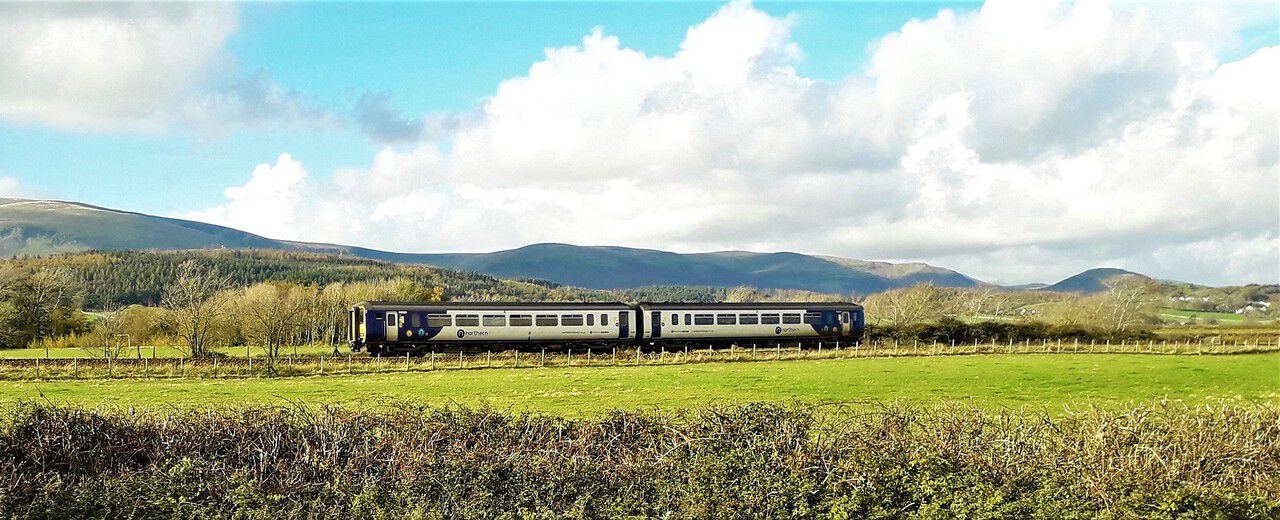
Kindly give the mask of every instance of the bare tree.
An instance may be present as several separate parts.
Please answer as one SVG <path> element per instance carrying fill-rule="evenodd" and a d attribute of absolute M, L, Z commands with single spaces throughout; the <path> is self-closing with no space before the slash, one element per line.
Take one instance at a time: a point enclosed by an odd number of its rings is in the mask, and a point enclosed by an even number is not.
<path fill-rule="evenodd" d="M 956 302 L 954 291 L 940 288 L 931 284 L 919 284 L 913 286 L 871 295 L 863 302 L 868 308 L 868 316 L 872 316 L 877 323 L 900 324 L 920 323 L 934 321 L 955 314 Z"/>
<path fill-rule="evenodd" d="M 249 340 L 258 344 L 264 348 L 268 367 L 274 371 L 276 361 L 280 355 L 281 346 L 295 342 L 302 322 L 299 316 L 305 305 L 296 286 L 278 283 L 266 283 L 255 285 L 244 290 L 242 297 L 239 301 L 244 321 L 244 333 Z"/>
<path fill-rule="evenodd" d="M 95 323 L 95 332 L 98 337 L 96 342 L 98 346 L 97 350 L 104 359 L 118 359 L 127 347 L 126 342 L 120 341 L 119 337 L 124 334 L 125 327 L 123 311 L 108 303 L 101 316 Z"/>
<path fill-rule="evenodd" d="M 186 354 L 193 357 L 203 357 L 208 355 L 208 342 L 210 334 L 225 311 L 224 301 L 219 296 L 219 292 L 225 290 L 231 283 L 228 277 L 208 268 L 193 260 L 189 260 L 179 265 L 177 276 L 173 283 L 166 287 L 162 297 L 162 305 L 167 309 L 163 319 L 166 325 L 175 331 L 185 344 Z"/>

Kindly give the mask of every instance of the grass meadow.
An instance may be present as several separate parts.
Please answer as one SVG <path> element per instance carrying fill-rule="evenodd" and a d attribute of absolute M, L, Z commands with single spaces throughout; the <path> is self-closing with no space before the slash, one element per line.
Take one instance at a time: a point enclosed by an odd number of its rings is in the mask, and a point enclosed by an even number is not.
<path fill-rule="evenodd" d="M 924 405 L 942 402 L 962 402 L 986 408 L 1027 407 L 1053 412 L 1078 403 L 1116 406 L 1169 399 L 1193 404 L 1220 400 L 1280 404 L 1280 352 L 1230 355 L 1062 354 L 985 355 L 694 363 L 667 365 L 517 368 L 396 372 L 394 361 L 387 364 L 384 373 L 330 374 L 324 376 L 227 378 L 99 379 L 32 381 L 0 381 L 0 401 L 35 400 L 67 405 L 163 408 L 195 408 L 218 405 L 340 404 L 367 408 L 398 400 L 437 405 L 454 403 L 575 416 L 593 415 L 617 409 L 684 408 L 741 402 L 796 401 L 831 403 L 869 401 L 899 401 Z"/>

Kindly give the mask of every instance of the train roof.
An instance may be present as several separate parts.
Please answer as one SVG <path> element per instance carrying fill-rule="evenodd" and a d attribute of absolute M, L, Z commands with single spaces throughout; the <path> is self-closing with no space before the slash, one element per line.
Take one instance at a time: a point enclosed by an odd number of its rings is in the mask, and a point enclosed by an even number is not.
<path fill-rule="evenodd" d="M 738 310 L 759 309 L 763 310 L 782 309 L 838 310 L 846 310 L 852 308 L 861 308 L 861 305 L 850 302 L 745 302 L 723 303 L 668 303 L 644 302 L 639 304 L 643 308 L 660 310 L 679 309 L 688 309 L 692 310 L 701 309 L 731 309 Z"/>
<path fill-rule="evenodd" d="M 482 310 L 487 309 L 534 309 L 551 310 L 555 309 L 576 310 L 596 309 L 609 310 L 630 310 L 632 306 L 618 302 L 406 302 L 384 301 L 362 301 L 352 307 L 363 307 L 368 310 L 408 309 L 413 310 L 438 309 Z"/>

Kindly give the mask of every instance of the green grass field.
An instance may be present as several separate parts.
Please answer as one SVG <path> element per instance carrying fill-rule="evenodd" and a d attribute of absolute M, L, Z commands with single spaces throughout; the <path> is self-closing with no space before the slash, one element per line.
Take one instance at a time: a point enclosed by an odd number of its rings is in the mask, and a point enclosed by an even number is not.
<path fill-rule="evenodd" d="M 458 403 L 579 415 L 617 408 L 685 407 L 724 402 L 801 400 L 815 402 L 854 402 L 864 400 L 901 400 L 918 403 L 965 401 L 993 407 L 1027 407 L 1061 410 L 1068 404 L 1094 403 L 1115 405 L 1168 398 L 1195 403 L 1220 400 L 1280 403 L 1280 353 L 1217 356 L 1123 355 L 1003 355 L 699 364 L 662 366 L 501 369 L 280 378 L 56 381 L 48 382 L 0 382 L 0 400 L 39 399 L 59 403 L 97 406 L 192 407 L 231 404 L 337 403 L 371 407 L 395 398 L 437 404 Z"/>
<path fill-rule="evenodd" d="M 104 355 L 102 350 L 86 349 L 71 347 L 43 349 L 38 348 L 0 349 L 0 359 L 22 359 L 51 358 L 55 359 L 88 358 L 100 358 Z M 143 358 L 178 358 L 184 356 L 182 349 L 170 346 L 153 347 L 149 346 L 122 348 L 118 353 L 118 357 L 126 359 Z M 332 353 L 333 347 L 323 345 L 304 345 L 306 346 L 288 347 L 281 349 L 282 355 L 312 355 L 317 356 Z M 245 357 L 246 347 L 238 347 L 214 347 L 213 351 L 230 357 Z M 264 348 L 254 346 L 247 349 L 250 356 L 257 357 L 265 357 Z M 339 351 L 345 353 L 350 351 L 345 345 L 339 345 Z"/>

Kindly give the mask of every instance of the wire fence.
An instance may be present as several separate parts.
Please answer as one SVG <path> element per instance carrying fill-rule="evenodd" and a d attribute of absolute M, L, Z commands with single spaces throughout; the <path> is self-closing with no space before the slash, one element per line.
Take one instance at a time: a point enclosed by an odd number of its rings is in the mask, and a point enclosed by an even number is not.
<path fill-rule="evenodd" d="M 685 348 L 669 349 L 602 348 L 528 351 L 516 350 L 473 352 L 433 352 L 418 356 L 372 356 L 353 354 L 266 357 L 148 358 L 40 358 L 0 360 L 0 380 L 140 379 L 294 377 L 464 370 L 647 366 L 721 362 L 751 362 L 977 355 L 1084 354 L 1211 355 L 1255 353 L 1280 351 L 1280 339 L 1228 343 L 1191 341 L 1089 342 L 1055 340 L 958 343 L 873 341 L 861 343 L 824 342 L 804 344 L 793 342 L 762 342 L 735 344 L 726 348 L 706 349 Z"/>

